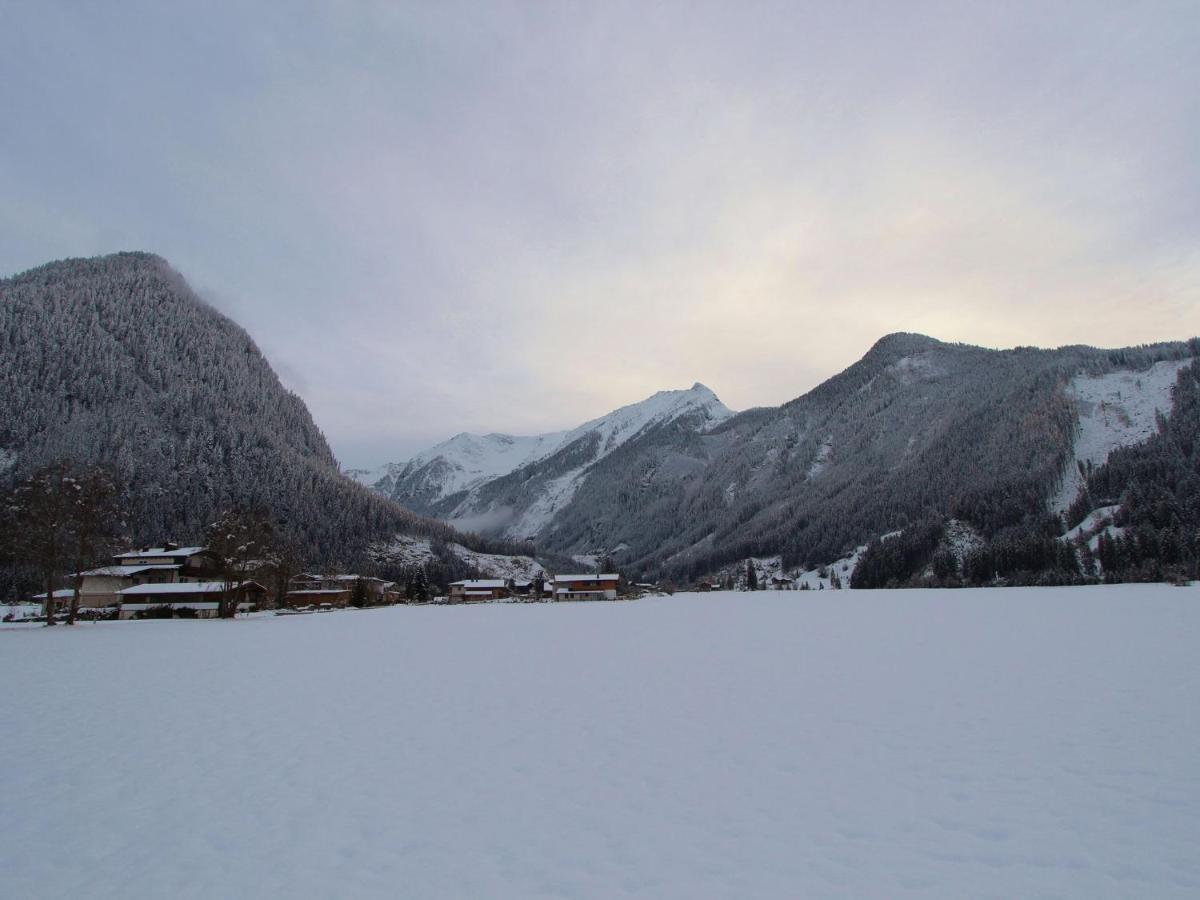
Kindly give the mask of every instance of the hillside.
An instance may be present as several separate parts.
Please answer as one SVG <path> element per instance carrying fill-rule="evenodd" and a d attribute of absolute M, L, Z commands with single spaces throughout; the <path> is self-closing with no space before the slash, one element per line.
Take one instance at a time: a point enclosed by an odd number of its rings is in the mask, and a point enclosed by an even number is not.
<path fill-rule="evenodd" d="M 566 431 L 525 437 L 502 434 L 476 435 L 460 434 L 419 454 L 408 462 L 387 466 L 385 475 L 374 483 L 375 489 L 413 510 L 438 517 L 471 530 L 482 530 L 520 540 L 539 534 L 560 508 L 566 507 L 593 467 L 627 443 L 663 426 L 671 425 L 693 430 L 711 427 L 734 415 L 707 387 L 698 383 L 685 390 L 662 391 Z"/>
<path fill-rule="evenodd" d="M 109 463 L 127 486 L 130 535 L 137 542 L 196 538 L 221 509 L 238 504 L 270 509 L 311 563 L 361 564 L 370 541 L 403 533 L 438 539 L 466 540 L 444 524 L 418 517 L 341 475 L 329 446 L 301 400 L 284 388 L 246 331 L 199 299 L 163 259 L 146 253 L 123 253 L 105 257 L 55 262 L 0 281 L 0 461 L 10 479 L 56 459 Z"/>
<path fill-rule="evenodd" d="M 701 402 L 672 416 L 650 417 L 610 446 L 585 431 L 553 452 L 500 476 L 481 477 L 467 490 L 418 507 L 429 513 L 488 532 L 536 539 L 539 549 L 567 555 L 610 553 L 631 573 L 657 573 L 684 580 L 717 572 L 748 558 L 778 558 L 780 571 L 804 572 L 847 557 L 883 534 L 905 534 L 890 550 L 913 556 L 898 566 L 909 576 L 923 570 L 940 541 L 962 566 L 968 544 L 975 549 L 1013 529 L 1051 538 L 1063 529 L 1059 515 L 1072 506 L 1089 467 L 1101 464 L 1114 449 L 1146 441 L 1171 409 L 1171 391 L 1179 371 L 1197 351 L 1194 341 L 1108 351 L 1078 346 L 1047 350 L 1026 347 L 1000 351 L 942 342 L 919 334 L 893 334 L 879 340 L 863 359 L 803 396 L 779 407 L 716 415 Z M 428 479 L 433 466 L 456 468 L 446 455 L 429 452 L 408 470 Z M 896 564 L 877 565 L 879 552 L 869 552 L 866 570 L 895 581 Z"/>

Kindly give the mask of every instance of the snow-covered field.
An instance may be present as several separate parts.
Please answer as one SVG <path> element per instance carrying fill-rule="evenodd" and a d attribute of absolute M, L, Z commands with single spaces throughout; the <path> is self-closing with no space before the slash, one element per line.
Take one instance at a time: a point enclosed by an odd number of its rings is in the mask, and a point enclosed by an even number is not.
<path fill-rule="evenodd" d="M 5 897 L 1081 897 L 1200 897 L 1200 588 L 1153 587 L 678 595 L 635 602 L 399 608 L 233 621 L 145 621 L 0 632 L 0 668 L 5 698 L 0 754 L 4 766 L 0 874 Z"/>

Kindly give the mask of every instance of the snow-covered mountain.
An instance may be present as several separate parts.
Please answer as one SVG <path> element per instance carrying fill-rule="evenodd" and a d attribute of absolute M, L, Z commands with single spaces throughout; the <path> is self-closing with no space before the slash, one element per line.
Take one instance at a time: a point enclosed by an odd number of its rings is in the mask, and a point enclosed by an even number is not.
<path fill-rule="evenodd" d="M 149 544 L 170 537 L 197 539 L 222 510 L 239 504 L 266 508 L 286 524 L 284 534 L 313 565 L 331 559 L 348 566 L 364 562 L 368 542 L 401 534 L 443 542 L 466 541 L 442 523 L 420 518 L 345 478 L 301 398 L 285 389 L 247 332 L 199 298 L 165 260 L 150 253 L 121 253 L 108 256 L 52 262 L 0 282 L 0 488 L 50 462 L 101 463 L 112 468 L 125 488 L 123 503 L 131 539 Z M 5 589 L 5 570 L 0 566 L 0 590 Z"/>
<path fill-rule="evenodd" d="M 788 404 L 733 414 L 705 387 L 661 393 L 566 432 L 529 438 L 459 436 L 393 469 L 376 487 L 401 503 L 467 530 L 514 539 L 535 538 L 539 550 L 580 559 L 605 554 L 631 573 L 661 574 L 684 580 L 744 568 L 746 558 L 778 559 L 779 570 L 808 583 L 806 574 L 852 558 L 866 561 L 865 576 L 885 584 L 929 571 L 935 554 L 941 569 L 963 570 L 965 557 L 985 546 L 1012 557 L 1006 544 L 1028 534 L 1053 534 L 1059 513 L 1073 526 L 1091 511 L 1083 477 L 1123 448 L 1148 440 L 1172 411 L 1173 386 L 1197 351 L 1196 341 L 1109 350 L 1080 347 L 997 350 L 941 342 L 915 333 L 882 337 L 859 362 Z M 1124 488 L 1105 484 L 1095 502 L 1113 503 Z M 903 536 L 864 554 L 885 533 Z"/>
<path fill-rule="evenodd" d="M 561 505 L 569 500 L 591 466 L 649 428 L 684 421 L 688 428 L 699 431 L 718 425 L 734 415 L 709 388 L 696 382 L 690 389 L 662 391 L 569 430 L 531 436 L 460 434 L 422 452 L 405 462 L 388 464 L 373 479 L 369 473 L 354 473 L 378 491 L 415 511 L 436 515 L 469 527 L 519 537 L 535 535 Z M 553 470 L 553 477 L 542 479 L 529 505 L 510 515 L 486 498 L 484 488 L 514 473 L 541 464 L 539 470 Z M 566 453 L 566 463 L 543 465 Z"/>

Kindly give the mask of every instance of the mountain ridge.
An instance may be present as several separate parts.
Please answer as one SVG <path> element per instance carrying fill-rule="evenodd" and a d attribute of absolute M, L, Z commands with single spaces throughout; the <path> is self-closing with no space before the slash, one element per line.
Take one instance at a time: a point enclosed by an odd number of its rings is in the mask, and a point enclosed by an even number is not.
<path fill-rule="evenodd" d="M 370 543 L 402 533 L 478 545 L 477 539 L 459 534 L 443 523 L 419 517 L 342 476 L 332 451 L 301 398 L 285 388 L 244 328 L 198 297 L 162 256 L 139 251 L 51 262 L 0 280 L 0 447 L 4 479 L 16 479 L 45 464 L 68 458 L 78 464 L 104 463 L 123 481 L 132 540 L 146 544 L 165 539 L 199 537 L 220 511 L 234 506 L 267 508 L 310 563 L 365 564 Z"/>
<path fill-rule="evenodd" d="M 710 422 L 689 423 L 688 417 L 651 424 L 601 455 L 592 447 L 566 445 L 554 454 L 445 498 L 431 513 L 488 532 L 536 540 L 539 547 L 560 554 L 609 553 L 634 573 L 664 573 L 690 577 L 751 557 L 779 556 L 787 568 L 828 563 L 856 552 L 874 538 L 932 514 L 961 522 L 985 538 L 1016 525 L 1040 530 L 1067 502 L 1055 499 L 1078 462 L 1073 450 L 1080 439 L 1084 393 L 1071 388 L 1074 379 L 1126 373 L 1129 385 L 1160 363 L 1161 378 L 1172 378 L 1195 353 L 1195 341 L 1110 349 L 1084 347 L 990 349 L 902 331 L 881 336 L 857 362 L 779 407 L 757 407 Z M 1162 413 L 1168 392 L 1159 383 L 1154 404 L 1133 416 L 1139 423 Z M 1113 438 L 1115 446 L 1146 433 L 1141 425 Z"/>

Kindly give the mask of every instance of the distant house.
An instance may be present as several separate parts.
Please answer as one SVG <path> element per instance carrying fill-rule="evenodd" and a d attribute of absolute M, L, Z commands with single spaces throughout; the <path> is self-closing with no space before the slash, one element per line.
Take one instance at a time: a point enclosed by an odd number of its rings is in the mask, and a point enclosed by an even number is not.
<path fill-rule="evenodd" d="M 115 605 L 120 602 L 120 591 L 126 588 L 146 584 L 175 583 L 179 577 L 179 567 L 165 564 L 137 565 L 118 565 L 99 567 L 81 572 L 81 586 L 80 607 L 102 607 Z"/>
<path fill-rule="evenodd" d="M 378 578 L 353 574 L 334 576 L 325 583 L 325 588 L 343 588 L 353 593 L 358 583 L 361 582 L 365 591 L 369 605 L 378 605 L 388 602 L 397 602 L 399 595 L 394 591 L 395 583 Z M 390 589 L 395 595 L 395 599 L 389 600 L 387 596 Z"/>
<path fill-rule="evenodd" d="M 113 555 L 111 563 L 80 572 L 80 608 L 117 606 L 122 602 L 121 592 L 126 588 L 150 584 L 165 584 L 214 580 L 218 575 L 220 561 L 216 554 L 202 547 L 180 547 L 175 544 L 167 543 L 160 547 L 147 547 Z M 73 596 L 73 588 L 67 588 L 65 594 L 55 591 L 56 599 L 63 598 L 69 601 Z M 44 595 L 37 598 L 44 602 Z"/>
<path fill-rule="evenodd" d="M 565 601 L 582 600 L 616 600 L 620 575 L 616 574 L 569 574 L 567 575 L 556 575 L 553 580 L 553 595 L 555 600 Z"/>
<path fill-rule="evenodd" d="M 785 576 L 780 575 L 776 575 L 771 578 L 770 583 L 773 590 L 792 590 L 794 587 L 794 580 Z"/>
<path fill-rule="evenodd" d="M 263 600 L 267 593 L 266 588 L 257 582 L 249 581 L 234 586 L 227 592 L 225 582 L 214 581 L 210 582 L 184 582 L 138 585 L 120 590 L 119 619 L 133 618 L 137 613 L 157 607 L 186 608 L 194 610 L 199 618 L 217 617 L 220 602 L 232 594 L 237 600 L 239 611 L 244 611 Z"/>
<path fill-rule="evenodd" d="M 287 595 L 287 605 L 305 605 L 315 603 L 331 603 L 336 606 L 344 606 L 349 603 L 357 586 L 361 582 L 366 593 L 368 605 L 376 605 L 399 602 L 400 596 L 395 583 L 374 577 L 351 574 L 327 576 L 310 573 L 305 573 L 292 577 Z"/>
<path fill-rule="evenodd" d="M 511 595 L 507 581 L 500 579 L 467 579 L 454 582 L 449 585 L 448 603 L 485 602 L 505 598 Z"/>
<path fill-rule="evenodd" d="M 286 604 L 290 607 L 309 606 L 327 604 L 340 608 L 348 605 L 351 598 L 351 589 L 345 587 L 332 589 L 322 588 L 303 588 L 295 590 L 289 590 L 286 595 Z"/>
<path fill-rule="evenodd" d="M 167 543 L 160 547 L 148 547 L 115 555 L 113 559 L 114 564 L 121 566 L 172 566 L 177 572 L 177 580 L 199 580 L 216 576 L 221 570 L 221 560 L 218 554 L 201 546 L 181 547 L 172 543 Z"/>
<path fill-rule="evenodd" d="M 696 583 L 695 588 L 696 592 L 710 592 L 716 588 L 716 583 L 710 580 L 705 579 Z"/>

